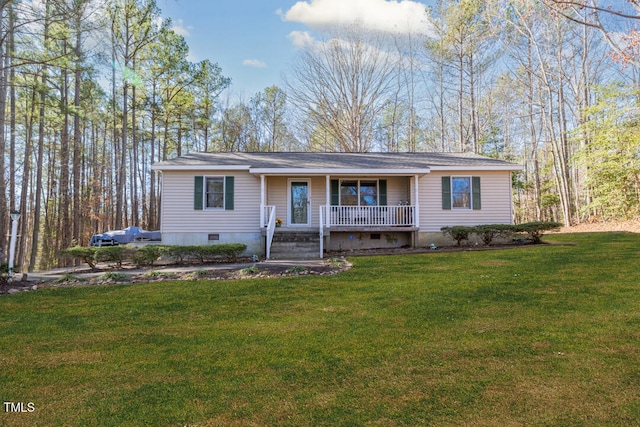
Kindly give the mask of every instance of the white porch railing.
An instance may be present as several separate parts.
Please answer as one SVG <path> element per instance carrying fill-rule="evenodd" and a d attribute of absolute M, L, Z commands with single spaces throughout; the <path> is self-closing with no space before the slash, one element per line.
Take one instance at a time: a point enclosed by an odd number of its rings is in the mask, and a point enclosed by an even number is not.
<path fill-rule="evenodd" d="M 399 205 L 397 206 L 330 206 L 326 221 L 323 225 L 330 227 L 382 227 L 405 226 L 412 226 L 416 225 L 415 216 L 416 211 L 415 206 L 407 205 Z M 320 208 L 326 212 L 326 205 Z"/>
<path fill-rule="evenodd" d="M 271 247 L 276 226 L 276 210 L 275 206 L 265 206 L 265 218 L 267 218 L 266 229 L 266 258 L 270 260 L 270 255 Z"/>
<path fill-rule="evenodd" d="M 272 211 L 275 210 L 275 206 L 271 205 L 262 205 L 261 207 L 262 211 L 261 220 L 262 221 L 261 226 L 262 228 L 266 228 L 268 226 L 270 217 Z"/>

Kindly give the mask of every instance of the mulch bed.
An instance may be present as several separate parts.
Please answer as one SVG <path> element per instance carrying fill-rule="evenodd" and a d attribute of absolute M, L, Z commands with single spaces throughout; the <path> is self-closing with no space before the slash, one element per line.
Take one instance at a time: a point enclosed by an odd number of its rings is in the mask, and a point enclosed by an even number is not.
<path fill-rule="evenodd" d="M 15 281 L 10 283 L 4 278 L 0 278 L 0 294 L 4 294 L 13 293 L 9 291 L 16 290 L 19 292 L 33 290 L 37 289 L 37 285 L 32 282 L 24 281 Z"/>

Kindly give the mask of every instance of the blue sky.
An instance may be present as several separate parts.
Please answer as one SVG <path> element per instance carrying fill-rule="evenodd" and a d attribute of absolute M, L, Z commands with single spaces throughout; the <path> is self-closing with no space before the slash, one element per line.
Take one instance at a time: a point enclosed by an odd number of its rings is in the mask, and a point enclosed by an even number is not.
<path fill-rule="evenodd" d="M 256 93 L 271 85 L 283 86 L 281 76 L 285 73 L 296 56 L 297 51 L 312 40 L 322 38 L 323 29 L 336 28 L 356 21 L 380 31 L 404 31 L 404 27 L 411 27 L 413 31 L 424 31 L 427 26 L 424 8 L 431 1 L 421 0 L 263 0 L 156 0 L 163 16 L 171 19 L 175 30 L 184 36 L 190 48 L 190 60 L 195 62 L 208 59 L 220 65 L 225 76 L 232 78 L 231 94 L 236 98 L 247 100 Z"/>

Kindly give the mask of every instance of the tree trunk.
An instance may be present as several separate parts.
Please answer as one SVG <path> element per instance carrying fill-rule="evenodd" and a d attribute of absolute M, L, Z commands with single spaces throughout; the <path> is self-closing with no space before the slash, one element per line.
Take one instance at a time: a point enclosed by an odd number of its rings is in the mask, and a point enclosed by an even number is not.
<path fill-rule="evenodd" d="M 126 225 L 122 219 L 127 217 L 126 212 L 126 174 L 127 152 L 128 146 L 127 142 L 128 138 L 128 84 L 125 82 L 123 86 L 123 94 L 122 98 L 123 102 L 122 113 L 121 151 L 116 155 L 119 155 L 119 163 L 117 171 L 118 179 L 117 178 L 116 199 L 116 219 L 115 228 L 119 230 L 124 228 Z"/>
<path fill-rule="evenodd" d="M 29 183 L 31 174 L 31 160 L 33 143 L 32 139 L 33 133 L 33 129 L 36 107 L 36 93 L 38 80 L 38 76 L 34 74 L 34 82 L 29 108 L 25 113 L 25 124 L 26 130 L 25 149 L 23 167 L 21 191 L 19 210 L 22 214 L 20 224 L 20 235 L 22 237 L 19 242 L 16 259 L 16 265 L 20 266 L 24 266 L 24 255 L 27 251 L 26 243 L 31 214 L 27 211 L 27 201 L 30 194 L 30 187 Z M 22 267 L 19 271 L 25 271 Z"/>
<path fill-rule="evenodd" d="M 556 148 L 556 153 L 558 157 L 559 176 L 561 204 L 563 210 L 564 222 L 565 226 L 570 226 L 573 222 L 573 199 L 570 182 L 571 180 L 569 166 L 569 159 L 568 136 L 566 112 L 566 102 L 564 94 L 564 74 L 561 69 L 558 75 L 558 101 L 559 123 L 559 143 Z M 563 51 L 560 47 L 557 52 L 559 65 L 562 60 Z"/>
<path fill-rule="evenodd" d="M 37 166 L 36 175 L 36 189 L 33 213 L 34 220 L 33 221 L 32 240 L 31 251 L 29 259 L 28 270 L 30 272 L 34 270 L 39 244 L 39 235 L 40 227 L 41 207 L 43 168 L 44 144 L 45 120 L 45 104 L 46 98 L 44 90 L 40 90 L 40 96 L 38 134 L 38 145 L 36 162 Z M 46 87 L 46 66 L 42 71 L 41 81 L 42 87 Z M 48 20 L 45 20 L 45 25 L 44 38 L 46 43 L 48 36 Z M 45 7 L 48 11 L 48 0 Z M 48 18 L 48 12 L 45 17 Z"/>
<path fill-rule="evenodd" d="M 40 231 L 42 190 L 43 184 L 44 151 L 45 133 L 45 110 L 46 94 L 43 88 L 45 88 L 47 83 L 47 68 L 45 64 L 41 71 L 41 88 L 39 92 L 38 138 L 38 142 L 36 162 L 37 167 L 36 172 L 35 198 L 33 210 L 33 222 L 30 251 L 28 265 L 28 272 L 32 272 L 35 267 L 38 251 L 40 244 L 39 239 Z M 43 45 L 47 45 L 49 37 L 49 1 L 45 0 L 45 16 L 43 36 Z"/>
<path fill-rule="evenodd" d="M 534 187 L 535 217 L 535 221 L 541 221 L 542 217 L 540 172 L 539 168 L 538 149 L 538 141 L 534 117 L 534 90 L 533 67 L 533 62 L 531 40 L 528 40 L 527 46 L 528 50 L 527 55 L 528 67 L 527 65 L 528 101 L 528 109 L 531 144 L 531 154 L 533 165 L 533 183 Z"/>
<path fill-rule="evenodd" d="M 10 210 L 16 209 L 16 145 L 16 90 L 15 70 L 13 62 L 13 52 L 15 52 L 14 31 L 10 31 L 8 41 L 7 65 L 9 72 L 8 87 L 9 85 L 9 127 L 10 142 L 9 157 L 9 194 L 9 202 Z M 13 28 L 13 14 L 10 7 L 9 12 L 9 27 Z M 16 265 L 19 265 L 19 258 L 16 256 Z M 4 128 L 0 131 L 5 132 Z M 23 216 L 26 213 L 22 212 Z"/>
<path fill-rule="evenodd" d="M 464 57 L 462 51 L 459 54 L 459 76 L 458 99 L 458 118 L 459 140 L 459 148 L 460 152 L 465 152 L 464 133 L 463 104 L 463 61 Z"/>
<path fill-rule="evenodd" d="M 136 107 L 137 109 L 136 98 L 136 86 L 132 84 L 131 117 L 132 125 L 131 129 L 132 161 L 130 165 L 131 195 L 131 225 L 139 226 L 139 216 L 138 179 L 138 175 L 137 171 L 139 166 L 139 150 L 137 138 Z M 134 57 L 132 64 L 133 73 L 135 72 L 136 66 L 136 62 Z"/>
<path fill-rule="evenodd" d="M 60 137 L 60 176 L 58 189 L 59 193 L 59 219 L 58 226 L 59 238 L 58 240 L 59 244 L 58 249 L 60 250 L 72 246 L 71 231 L 69 213 L 70 204 L 69 189 L 69 127 L 69 114 L 68 109 L 64 108 L 63 115 L 63 122 Z M 66 107 L 68 104 L 68 91 L 69 79 L 67 69 L 62 69 L 61 96 L 61 105 Z M 66 45 L 66 41 L 64 45 L 63 55 L 67 56 Z"/>
<path fill-rule="evenodd" d="M 470 99 L 471 121 L 471 133 L 473 149 L 473 153 L 479 153 L 478 138 L 477 120 L 477 116 L 475 97 L 475 83 L 474 56 L 472 51 L 469 55 L 469 93 Z"/>
<path fill-rule="evenodd" d="M 81 158 L 82 154 L 81 145 L 81 139 L 82 133 L 80 116 L 81 102 L 81 83 L 82 75 L 81 70 L 82 57 L 81 46 L 80 13 L 77 12 L 75 49 L 74 50 L 76 60 L 74 74 L 74 102 L 73 161 L 72 167 L 73 181 L 73 213 L 72 238 L 75 243 L 80 245 L 81 239 L 82 209 L 80 196 L 81 194 Z"/>
<path fill-rule="evenodd" d="M 6 36 L 3 31 L 5 27 L 3 20 L 5 3 L 0 3 L 0 98 L 0 153 L 5 153 L 6 146 L 5 133 L 4 135 L 5 123 L 8 69 L 7 67 L 8 57 L 6 46 L 2 41 L 6 40 Z M 6 188 L 5 178 L 0 179 L 0 213 L 6 213 L 0 216 L 0 259 L 4 260 L 2 255 L 9 253 L 7 245 L 8 224 L 10 220 L 7 207 Z M 5 156 L 0 154 L 0 177 L 5 177 Z M 8 31 L 13 31 L 10 27 Z"/>
<path fill-rule="evenodd" d="M 156 175 L 155 170 L 152 169 L 150 175 L 149 206 L 149 216 L 147 221 L 148 227 L 152 230 L 156 230 L 158 221 L 157 222 L 156 197 Z M 151 108 L 151 127 L 150 146 L 151 144 L 150 160 L 152 164 L 156 161 L 156 152 L 155 148 L 156 144 L 156 121 L 157 119 L 156 114 L 157 110 L 156 89 L 156 84 L 154 80 L 153 84 Z"/>

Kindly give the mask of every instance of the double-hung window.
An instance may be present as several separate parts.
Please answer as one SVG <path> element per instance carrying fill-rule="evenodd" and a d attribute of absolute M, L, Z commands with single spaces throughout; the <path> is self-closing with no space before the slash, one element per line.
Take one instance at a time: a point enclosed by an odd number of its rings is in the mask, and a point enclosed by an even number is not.
<path fill-rule="evenodd" d="M 205 197 L 206 202 L 205 207 L 208 208 L 213 208 L 220 209 L 224 208 L 224 177 L 205 177 L 206 182 L 205 189 L 206 192 Z"/>
<path fill-rule="evenodd" d="M 455 209 L 471 209 L 471 177 L 451 177 L 451 186 L 452 208 Z"/>

